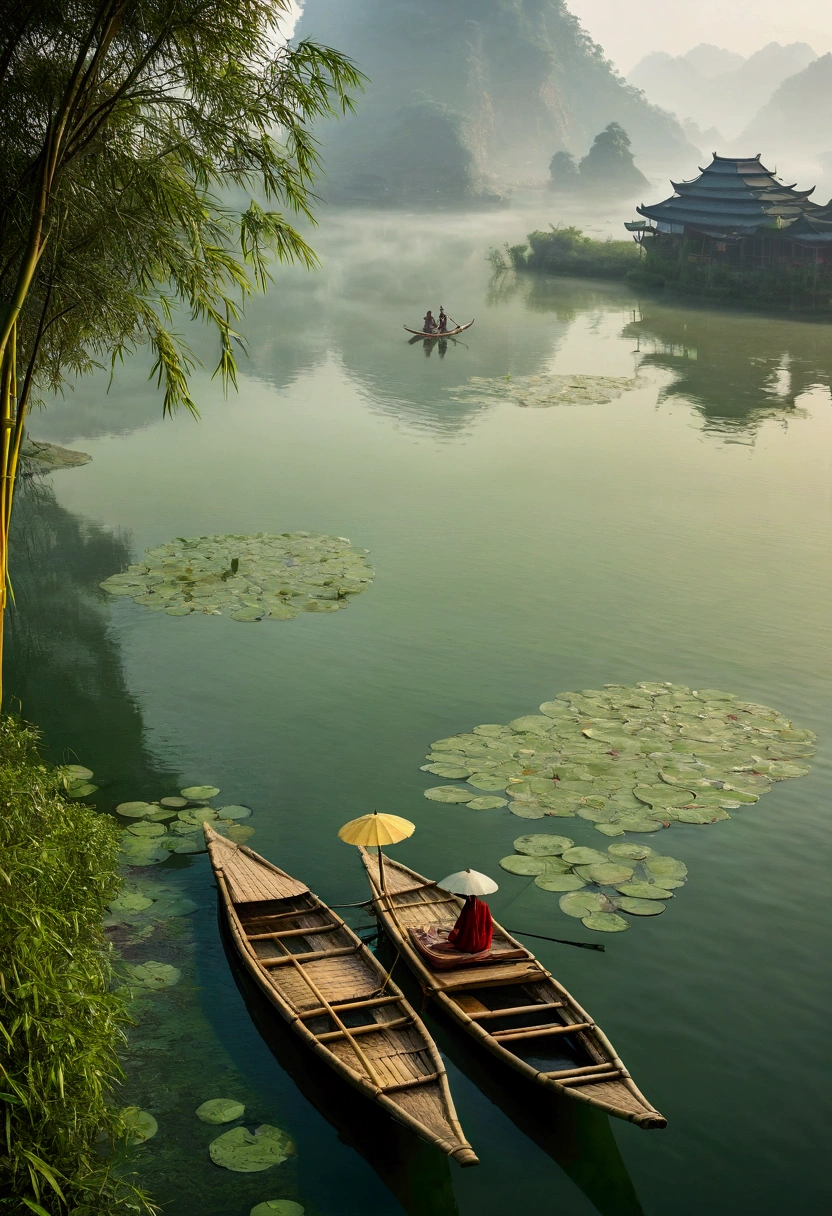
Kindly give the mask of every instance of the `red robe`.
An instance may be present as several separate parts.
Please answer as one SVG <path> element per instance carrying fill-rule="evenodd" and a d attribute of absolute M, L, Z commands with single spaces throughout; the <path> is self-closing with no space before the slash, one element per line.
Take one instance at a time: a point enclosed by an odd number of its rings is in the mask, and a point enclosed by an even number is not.
<path fill-rule="evenodd" d="M 492 916 L 488 905 L 475 896 L 468 896 L 455 925 L 448 935 L 448 941 L 461 953 L 477 953 L 490 949 L 493 937 L 493 925 Z"/>

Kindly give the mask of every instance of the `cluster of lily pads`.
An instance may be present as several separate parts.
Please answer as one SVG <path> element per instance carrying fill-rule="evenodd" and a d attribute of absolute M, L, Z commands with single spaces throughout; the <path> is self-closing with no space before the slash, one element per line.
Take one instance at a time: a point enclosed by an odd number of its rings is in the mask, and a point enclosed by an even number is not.
<path fill-rule="evenodd" d="M 643 844 L 617 842 L 609 846 L 606 853 L 587 847 L 576 847 L 569 837 L 546 834 L 524 835 L 514 841 L 515 854 L 502 858 L 500 866 L 509 873 L 534 877 L 535 885 L 546 891 L 560 893 L 559 908 L 568 915 L 580 919 L 587 928 L 605 932 L 620 932 L 629 928 L 629 923 L 619 912 L 634 916 L 653 916 L 661 913 L 675 890 L 686 882 L 687 868 L 680 860 L 658 853 Z"/>
<path fill-rule="evenodd" d="M 141 867 L 157 864 L 167 859 L 170 854 L 192 854 L 206 851 L 202 824 L 210 822 L 215 831 L 238 843 L 243 843 L 254 834 L 254 828 L 241 822 L 252 814 L 251 809 L 242 805 L 212 806 L 211 802 L 220 792 L 218 787 L 204 785 L 187 787 L 174 796 L 165 797 L 156 802 L 135 801 L 118 804 L 115 809 L 117 814 L 129 822 L 122 832 L 121 863 L 128 866 Z"/>
<path fill-rule="evenodd" d="M 62 765 L 59 771 L 63 779 L 65 795 L 70 798 L 77 799 L 88 797 L 98 790 L 98 786 L 92 783 L 93 771 L 81 765 L 73 764 Z"/>
<path fill-rule="evenodd" d="M 502 378 L 470 377 L 467 383 L 450 390 L 451 397 L 466 404 L 494 405 L 509 402 L 525 408 L 543 408 L 559 405 L 604 404 L 618 398 L 622 393 L 638 386 L 640 380 L 632 378 L 577 374 L 537 374 L 514 378 L 508 377 Z"/>
<path fill-rule="evenodd" d="M 607 837 L 631 832 L 655 832 L 674 823 L 703 824 L 729 819 L 728 811 L 756 803 L 775 781 L 805 776 L 810 768 L 802 761 L 814 754 L 815 733 L 797 728 L 775 710 L 716 689 L 695 690 L 673 683 L 641 682 L 634 686 L 607 684 L 603 689 L 561 693 L 541 705 L 539 714 L 520 717 L 505 725 L 488 723 L 433 743 L 422 771 L 447 779 L 467 782 L 430 787 L 424 796 L 436 802 L 465 804 L 474 811 L 509 806 L 512 813 L 526 819 L 581 816 Z"/>
<path fill-rule="evenodd" d="M 163 611 L 172 616 L 186 616 L 195 613 L 230 616 L 235 621 L 256 622 L 265 618 L 284 620 L 295 618 L 300 612 L 333 612 L 346 607 L 352 597 L 365 591 L 375 576 L 365 550 L 355 549 L 347 538 L 297 532 L 280 534 L 217 535 L 183 538 L 146 550 L 143 560 L 99 584 L 110 595 L 127 597 L 152 611 Z"/>
<path fill-rule="evenodd" d="M 222 1134 L 209 1145 L 209 1155 L 214 1163 L 231 1171 L 244 1173 L 259 1172 L 281 1163 L 296 1152 L 296 1147 L 288 1134 L 273 1126 L 264 1124 L 251 1131 L 241 1124 Z M 233 1099 L 220 1098 L 209 1100 L 201 1104 L 195 1112 L 198 1119 L 207 1124 L 216 1125 L 239 1121 L 245 1113 L 245 1105 Z M 265 1201 L 271 1203 L 290 1201 Z"/>

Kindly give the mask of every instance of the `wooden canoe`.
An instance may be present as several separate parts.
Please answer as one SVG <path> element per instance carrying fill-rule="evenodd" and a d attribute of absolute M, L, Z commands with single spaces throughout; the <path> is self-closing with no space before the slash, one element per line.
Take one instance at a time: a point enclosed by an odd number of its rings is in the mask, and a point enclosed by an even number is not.
<path fill-rule="evenodd" d="M 505 1065 L 546 1089 L 558 1091 L 644 1128 L 665 1128 L 666 1120 L 641 1094 L 608 1039 L 588 1014 L 531 953 L 494 922 L 493 961 L 486 965 L 472 960 L 455 970 L 434 971 L 414 946 L 411 932 L 422 927 L 449 928 L 455 921 L 464 902 L 404 865 L 383 857 L 384 890 L 380 887 L 378 857 L 364 849 L 360 850 L 372 889 L 374 910 L 390 938 L 426 993 L 477 1042 Z M 512 956 L 499 962 L 500 953 Z"/>
<path fill-rule="evenodd" d="M 410 333 L 426 339 L 435 339 L 453 337 L 470 328 L 474 322 L 474 318 L 472 321 L 448 331 L 427 333 L 423 331 L 417 331 L 404 325 L 405 330 Z"/>
<path fill-rule="evenodd" d="M 426 1027 L 376 958 L 351 929 L 306 886 L 249 849 L 217 834 L 207 822 L 203 827 L 222 906 L 235 947 L 246 970 L 275 1009 L 302 1041 L 348 1082 L 409 1128 L 464 1166 L 479 1163 L 459 1124 L 441 1057 Z"/>

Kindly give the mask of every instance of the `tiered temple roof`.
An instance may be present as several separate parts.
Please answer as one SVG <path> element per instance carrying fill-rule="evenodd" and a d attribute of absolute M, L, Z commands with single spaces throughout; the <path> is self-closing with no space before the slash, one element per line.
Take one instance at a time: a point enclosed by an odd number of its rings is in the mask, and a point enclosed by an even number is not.
<path fill-rule="evenodd" d="M 826 231 L 826 223 L 832 216 L 831 208 L 823 208 L 809 200 L 814 188 L 803 191 L 782 183 L 761 163 L 759 155 L 752 159 L 719 157 L 714 153 L 712 162 L 694 180 L 672 184 L 675 192 L 670 198 L 651 206 L 638 206 L 638 213 L 655 223 L 659 232 L 682 233 L 687 229 L 719 239 L 730 239 L 757 234 L 773 235 L 773 231 L 788 228 L 802 220 L 793 235 L 809 241 Z"/>

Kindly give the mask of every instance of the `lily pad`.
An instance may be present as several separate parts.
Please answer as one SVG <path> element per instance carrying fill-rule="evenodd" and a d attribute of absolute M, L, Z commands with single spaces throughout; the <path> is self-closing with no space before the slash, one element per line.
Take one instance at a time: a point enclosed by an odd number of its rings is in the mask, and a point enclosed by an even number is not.
<path fill-rule="evenodd" d="M 121 1116 L 127 1132 L 127 1144 L 136 1145 L 143 1143 L 156 1135 L 158 1128 L 157 1121 L 151 1114 L 136 1107 L 128 1107 L 122 1111 Z"/>
<path fill-rule="evenodd" d="M 607 851 L 613 857 L 620 858 L 624 858 L 636 861 L 641 861 L 653 855 L 653 850 L 646 846 L 633 843 L 626 842 L 609 846 Z"/>
<path fill-rule="evenodd" d="M 546 734 L 552 729 L 552 721 L 548 716 L 536 715 L 527 715 L 515 719 L 508 724 L 511 730 L 517 733 Z"/>
<path fill-rule="evenodd" d="M 259 1172 L 280 1164 L 297 1151 L 289 1135 L 277 1128 L 269 1125 L 260 1125 L 253 1133 L 244 1127 L 233 1128 L 216 1139 L 209 1145 L 209 1153 L 212 1161 L 223 1168 L 242 1173 Z"/>
<path fill-rule="evenodd" d="M 478 811 L 501 808 L 507 805 L 507 799 L 498 797 L 478 797 L 470 800 L 467 804 L 467 809 Z"/>
<path fill-rule="evenodd" d="M 512 874 L 523 876 L 532 876 L 545 873 L 547 866 L 547 859 L 513 854 L 501 859 L 499 863 L 502 868 Z"/>
<path fill-rule="evenodd" d="M 474 790 L 459 786 L 439 786 L 424 791 L 424 796 L 430 800 L 441 803 L 467 803 L 476 797 Z"/>
<path fill-rule="evenodd" d="M 70 764 L 61 766 L 61 770 L 65 775 L 70 784 L 86 782 L 90 781 L 94 775 L 92 770 L 83 766 L 74 764 Z"/>
<path fill-rule="evenodd" d="M 620 932 L 631 928 L 626 920 L 613 912 L 598 911 L 583 917 L 582 922 L 584 926 L 594 931 L 607 932 Z"/>
<path fill-rule="evenodd" d="M 191 801 L 206 801 L 217 796 L 221 792 L 218 787 L 207 785 L 196 785 L 180 790 L 181 796 Z"/>
<path fill-rule="evenodd" d="M 278 1199 L 276 1200 L 268 1200 L 258 1204 L 251 1210 L 249 1216 L 304 1216 L 305 1209 L 300 1204 L 289 1200 Z"/>
<path fill-rule="evenodd" d="M 506 789 L 506 780 L 505 776 L 492 774 L 487 772 L 478 772 L 468 777 L 468 784 L 475 789 L 488 792 L 502 791 Z"/>
<path fill-rule="evenodd" d="M 207 846 L 200 833 L 196 833 L 198 834 L 185 837 L 179 842 L 173 850 L 177 855 L 194 854 L 202 853 L 207 851 Z"/>
<path fill-rule="evenodd" d="M 810 770 L 809 766 L 794 763 L 773 761 L 769 765 L 767 769 L 767 773 L 773 781 L 778 781 L 790 778 L 795 778 L 802 777 L 808 774 Z"/>
<path fill-rule="evenodd" d="M 532 834 L 519 837 L 513 842 L 513 846 L 518 853 L 534 857 L 549 857 L 563 855 L 566 850 L 572 850 L 573 840 L 563 836 L 544 834 Z"/>
<path fill-rule="evenodd" d="M 571 847 L 563 852 L 563 859 L 571 865 L 587 865 L 605 863 L 609 860 L 607 855 L 591 848 L 579 846 L 577 847 Z"/>
<path fill-rule="evenodd" d="M 658 881 L 665 877 L 675 879 L 684 879 L 688 873 L 687 867 L 681 860 L 665 855 L 653 854 L 644 863 L 645 867 Z"/>
<path fill-rule="evenodd" d="M 609 861 L 595 864 L 588 866 L 589 877 L 591 881 L 599 885 L 612 885 L 628 881 L 632 876 L 634 872 L 633 868 L 616 862 Z"/>
<path fill-rule="evenodd" d="M 153 961 L 141 964 L 127 964 L 126 969 L 129 983 L 133 986 L 155 991 L 161 990 L 175 985 L 181 980 L 181 971 L 172 965 Z"/>
<path fill-rule="evenodd" d="M 89 782 L 77 782 L 67 787 L 65 791 L 66 797 L 73 799 L 80 799 L 91 796 L 98 790 L 98 786 Z"/>
<path fill-rule="evenodd" d="M 619 836 L 624 834 L 624 828 L 617 823 L 612 822 L 608 823 L 595 823 L 595 829 L 607 836 Z"/>
<path fill-rule="evenodd" d="M 160 804 L 162 807 L 176 810 L 184 808 L 188 805 L 188 799 L 180 796 L 169 796 L 161 799 Z"/>
<path fill-rule="evenodd" d="M 255 834 L 255 829 L 250 826 L 243 824 L 232 823 L 227 830 L 227 837 L 238 844 L 244 843 Z"/>
<path fill-rule="evenodd" d="M 115 809 L 117 814 L 123 817 L 134 818 L 142 818 L 153 812 L 154 808 L 149 802 L 134 801 L 118 804 Z"/>
<path fill-rule="evenodd" d="M 628 896 L 622 896 L 615 900 L 617 907 L 623 911 L 636 916 L 651 916 L 659 914 L 665 910 L 666 904 L 660 900 L 639 898 Z"/>
<path fill-rule="evenodd" d="M 126 830 L 131 834 L 141 838 L 151 838 L 161 836 L 165 834 L 165 830 L 162 824 L 151 822 L 145 819 L 129 825 Z"/>
<path fill-rule="evenodd" d="M 535 885 L 550 892 L 575 892 L 586 885 L 585 880 L 578 875 L 569 873 L 563 874 L 544 871 L 535 878 Z"/>
<path fill-rule="evenodd" d="M 673 897 L 673 892 L 657 885 L 645 882 L 628 882 L 615 886 L 619 893 L 625 896 L 650 900 L 665 900 Z"/>
<path fill-rule="evenodd" d="M 217 813 L 220 820 L 242 820 L 251 816 L 252 812 L 251 808 L 245 806 L 232 804 L 224 807 L 218 808 Z"/>
<path fill-rule="evenodd" d="M 242 1116 L 245 1111 L 245 1106 L 237 1100 L 223 1098 L 209 1100 L 201 1104 L 195 1112 L 198 1119 L 205 1123 L 212 1124 L 221 1124 L 234 1121 Z"/>
<path fill-rule="evenodd" d="M 152 906 L 153 900 L 141 894 L 123 891 L 117 898 L 107 905 L 111 912 L 140 912 Z"/>
<path fill-rule="evenodd" d="M 579 919 L 597 912 L 601 912 L 605 906 L 606 902 L 602 894 L 590 891 L 574 891 L 563 895 L 558 902 L 562 911 L 572 917 Z"/>
<path fill-rule="evenodd" d="M 679 807 L 694 801 L 694 793 L 690 790 L 661 783 L 654 785 L 636 785 L 633 790 L 633 794 L 640 801 L 651 806 L 666 807 Z"/>
<path fill-rule="evenodd" d="M 421 766 L 422 770 L 441 777 L 451 779 L 463 779 L 472 775 L 474 770 L 468 767 L 459 765 L 445 764 L 438 762 Z"/>
<path fill-rule="evenodd" d="M 526 802 L 519 800 L 515 800 L 510 804 L 509 808 L 512 814 L 525 819 L 534 820 L 540 819 L 553 812 L 544 810 L 537 802 Z"/>

